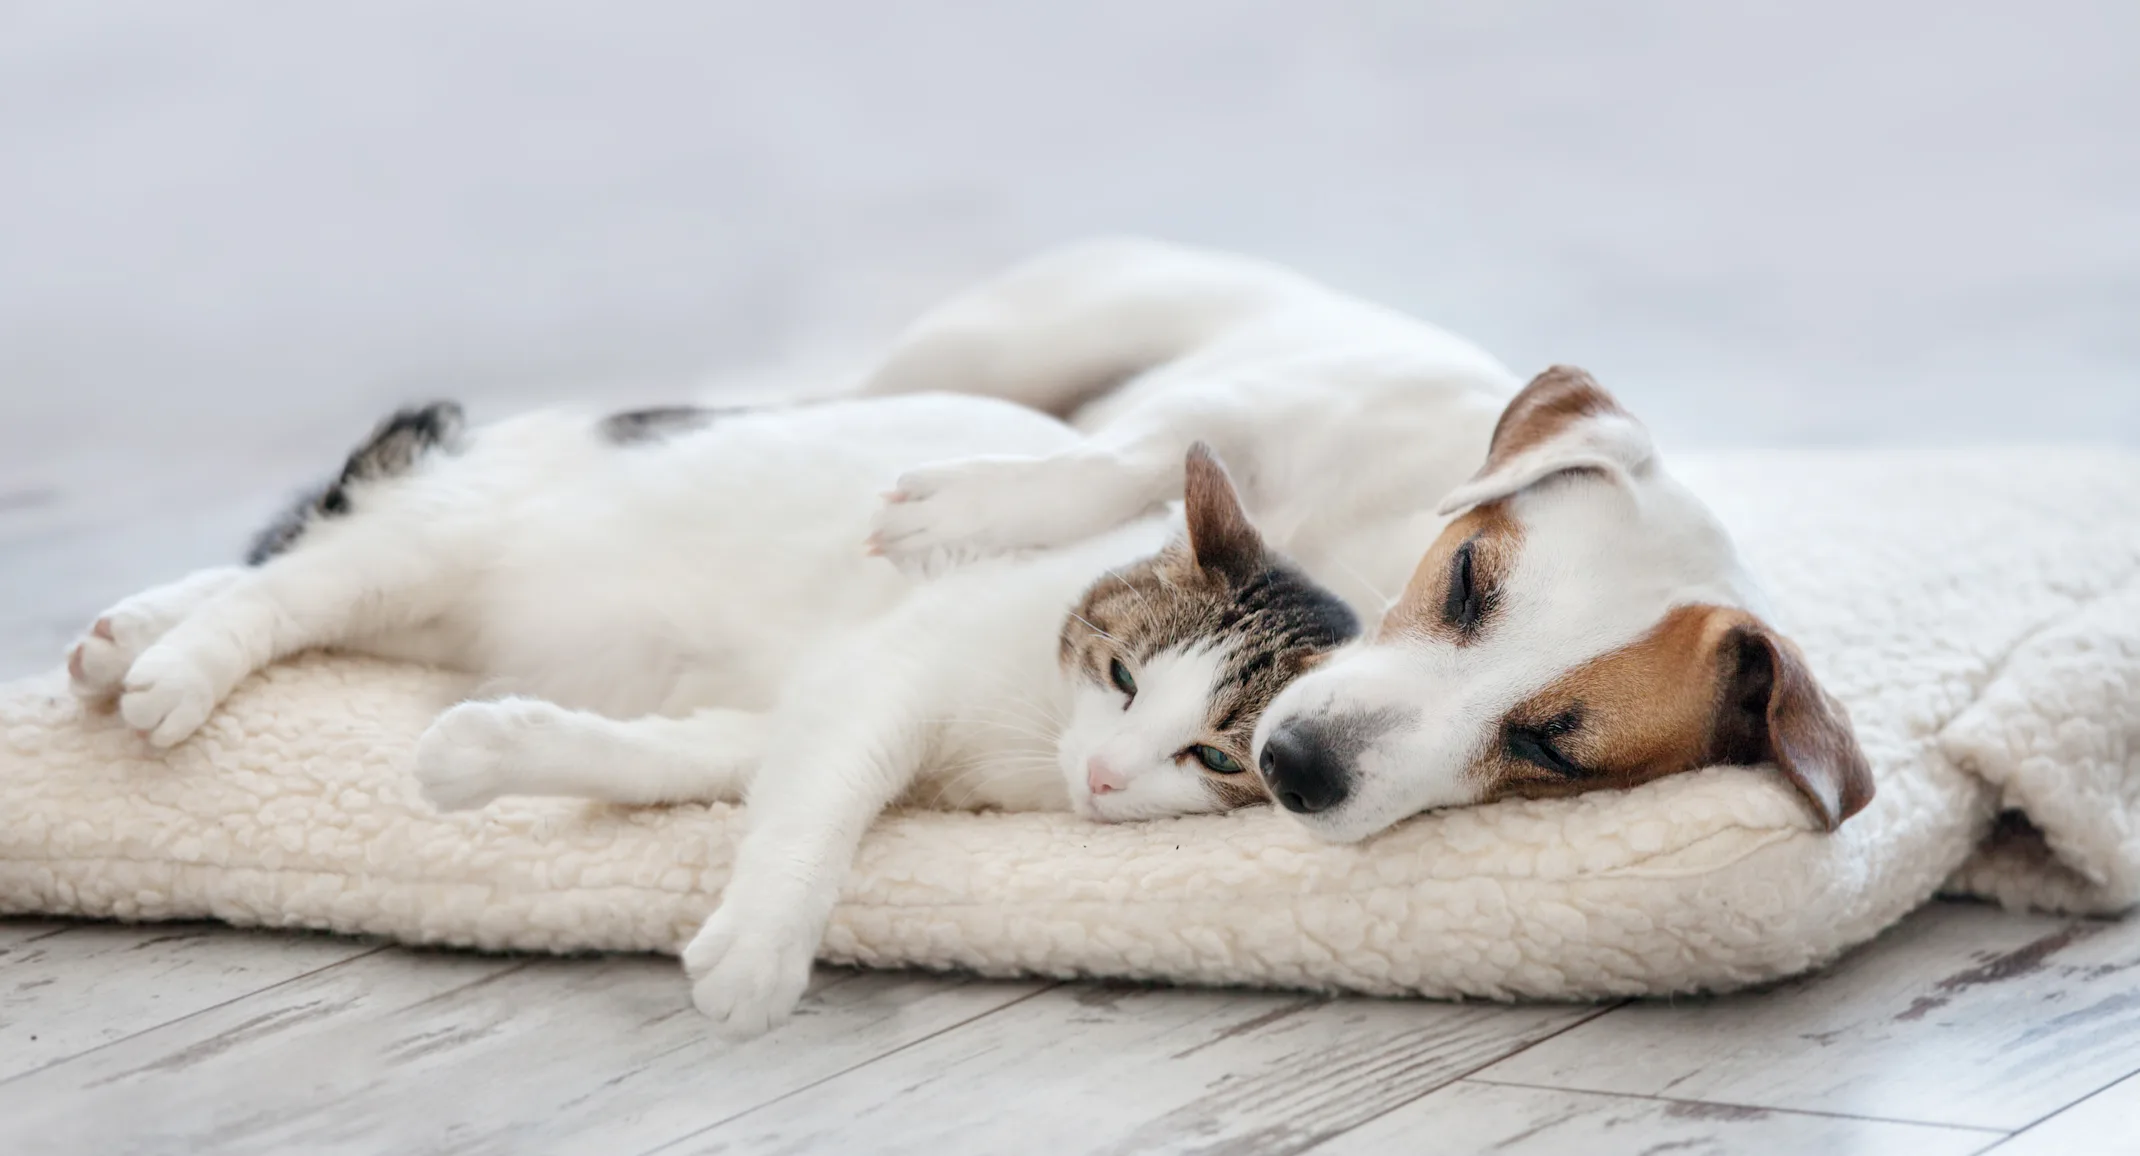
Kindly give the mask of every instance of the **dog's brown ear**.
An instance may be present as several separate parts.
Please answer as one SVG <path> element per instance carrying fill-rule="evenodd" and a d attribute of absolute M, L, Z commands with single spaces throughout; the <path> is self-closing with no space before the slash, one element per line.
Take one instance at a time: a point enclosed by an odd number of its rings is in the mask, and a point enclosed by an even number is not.
<path fill-rule="evenodd" d="M 1190 447 L 1185 462 L 1184 507 L 1191 549 L 1199 567 L 1231 583 L 1246 582 L 1262 569 L 1265 550 L 1261 535 L 1248 518 L 1226 469 L 1209 446 L 1199 441 Z"/>
<path fill-rule="evenodd" d="M 1537 376 L 1507 404 L 1495 428 L 1487 460 L 1474 477 L 1445 496 L 1438 511 L 1445 515 L 1511 495 L 1545 478 L 1571 470 L 1592 469 L 1615 475 L 1630 475 L 1641 469 L 1655 453 L 1646 429 L 1584 370 L 1556 365 Z"/>
<path fill-rule="evenodd" d="M 1870 802 L 1875 790 L 1870 768 L 1857 741 L 1845 708 L 1818 685 L 1798 648 L 1755 619 L 1726 630 L 1719 643 L 1720 700 L 1714 730 L 1712 761 L 1746 764 L 1773 763 L 1809 802 L 1826 829 L 1832 831 Z"/>

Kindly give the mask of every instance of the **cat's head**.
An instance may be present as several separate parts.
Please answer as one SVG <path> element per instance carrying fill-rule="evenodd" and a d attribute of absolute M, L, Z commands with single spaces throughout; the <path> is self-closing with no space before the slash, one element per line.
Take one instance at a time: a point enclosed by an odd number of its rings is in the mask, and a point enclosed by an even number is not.
<path fill-rule="evenodd" d="M 1360 630 L 1349 607 L 1268 548 L 1247 517 L 1225 469 L 1202 443 L 1188 453 L 1184 501 L 1187 535 L 1152 557 L 1109 573 L 1089 587 L 1061 630 L 1059 658 L 1075 689 L 1071 714 L 1057 748 L 1075 810 L 1087 818 L 1114 822 L 1227 809 L 1268 801 L 1251 759 L 1251 740 L 1261 713 L 1285 686 Z"/>

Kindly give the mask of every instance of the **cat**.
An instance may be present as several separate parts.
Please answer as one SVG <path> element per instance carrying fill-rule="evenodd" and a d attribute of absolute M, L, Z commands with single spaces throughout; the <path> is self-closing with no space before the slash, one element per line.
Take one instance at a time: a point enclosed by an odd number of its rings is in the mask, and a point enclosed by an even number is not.
<path fill-rule="evenodd" d="M 100 618 L 69 659 L 78 693 L 117 701 L 125 720 L 163 746 L 184 739 L 247 672 L 302 647 L 324 645 L 469 669 L 506 697 L 448 709 L 418 742 L 416 776 L 429 799 L 446 809 L 480 806 L 502 794 L 574 795 L 628 803 L 748 798 L 751 823 L 718 908 L 683 953 L 697 1005 L 732 1035 L 754 1035 L 781 1021 L 799 998 L 855 846 L 887 805 L 1070 811 L 1104 822 L 1223 810 L 1266 801 L 1248 754 L 1259 712 L 1293 678 L 1358 633 L 1353 612 L 1266 547 L 1219 462 L 1201 445 L 1187 453 L 1182 514 L 1146 518 L 1053 551 L 976 562 L 921 581 L 861 552 L 882 485 L 901 470 L 975 443 L 1049 453 L 1076 438 L 1049 418 L 995 401 L 914 396 L 735 414 L 676 408 L 591 420 L 553 410 L 468 432 L 450 404 L 403 412 L 385 421 L 335 478 L 262 533 L 244 567 L 207 572 L 127 601 Z"/>

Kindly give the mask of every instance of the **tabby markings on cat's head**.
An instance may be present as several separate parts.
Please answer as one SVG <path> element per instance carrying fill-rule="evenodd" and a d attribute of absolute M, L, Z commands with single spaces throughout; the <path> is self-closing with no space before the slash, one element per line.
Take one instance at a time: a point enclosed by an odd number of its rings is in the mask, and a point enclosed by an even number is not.
<path fill-rule="evenodd" d="M 1269 800 L 1250 758 L 1252 735 L 1262 712 L 1288 683 L 1359 632 L 1358 622 L 1346 604 L 1268 549 L 1248 519 L 1225 469 L 1201 443 L 1188 454 L 1184 502 L 1188 534 L 1158 554 L 1104 576 L 1088 588 L 1061 631 L 1059 659 L 1076 686 L 1075 704 L 1057 749 L 1074 808 L 1087 818 L 1121 821 L 1184 813 L 1226 810 Z"/>

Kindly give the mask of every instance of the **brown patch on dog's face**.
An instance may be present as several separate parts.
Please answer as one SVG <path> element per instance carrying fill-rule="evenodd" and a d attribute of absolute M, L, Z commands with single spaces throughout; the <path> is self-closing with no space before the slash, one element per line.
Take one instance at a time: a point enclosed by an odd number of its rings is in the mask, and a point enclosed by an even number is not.
<path fill-rule="evenodd" d="M 1626 413 L 1588 372 L 1571 366 L 1555 365 L 1536 376 L 1509 402 L 1496 425 L 1487 462 L 1479 475 L 1489 474 L 1517 455 L 1548 442 L 1570 426 L 1584 419 Z"/>
<path fill-rule="evenodd" d="M 1562 796 L 1600 788 L 1624 788 L 1706 764 L 1719 694 L 1716 664 L 1718 641 L 1735 613 L 1718 607 L 1688 606 L 1672 610 L 1652 631 L 1634 643 L 1581 664 L 1509 711 L 1502 721 L 1498 740 L 1474 769 L 1489 781 L 1486 798 Z"/>
<path fill-rule="evenodd" d="M 1492 502 L 1473 508 L 1447 525 L 1417 566 L 1405 589 L 1380 624 L 1378 641 L 1408 636 L 1430 638 L 1461 646 L 1474 642 L 1493 620 L 1499 608 L 1499 590 L 1512 570 L 1523 542 L 1520 524 L 1509 514 L 1506 502 Z"/>
<path fill-rule="evenodd" d="M 1484 801 L 1508 797 L 1559 797 L 1605 788 L 1622 789 L 1709 765 L 1773 762 L 1811 803 L 1830 830 L 1870 801 L 1874 786 L 1843 709 L 1816 686 L 1797 649 L 1744 610 L 1691 604 L 1675 608 L 1643 639 L 1580 665 L 1506 713 L 1494 742 L 1471 771 L 1485 782 Z"/>

